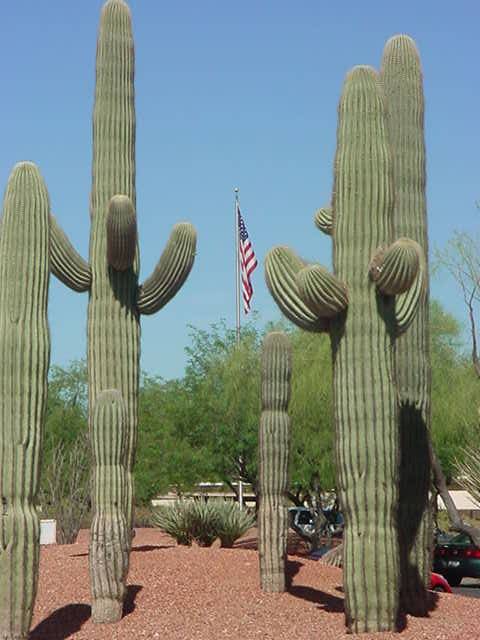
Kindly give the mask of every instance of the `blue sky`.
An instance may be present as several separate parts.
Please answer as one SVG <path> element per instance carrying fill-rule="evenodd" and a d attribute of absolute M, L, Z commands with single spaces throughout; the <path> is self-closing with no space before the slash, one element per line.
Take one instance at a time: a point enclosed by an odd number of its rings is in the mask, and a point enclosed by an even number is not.
<path fill-rule="evenodd" d="M 311 219 L 315 209 L 330 200 L 336 127 L 336 109 L 345 73 L 356 64 L 379 65 L 385 40 L 395 33 L 410 33 L 420 49 L 425 79 L 428 164 L 428 205 L 431 249 L 444 246 L 455 228 L 476 233 L 480 215 L 473 204 L 480 198 L 479 161 L 480 82 L 478 78 L 480 6 L 477 1 L 334 2 L 269 0 L 160 2 L 156 0 L 131 0 L 136 48 L 137 144 L 137 206 L 141 251 L 141 280 L 150 274 L 176 220 L 190 220 L 198 230 L 198 254 L 192 275 L 175 299 L 157 315 L 142 319 L 142 368 L 165 378 L 183 375 L 190 323 L 203 329 L 222 317 L 234 325 L 233 187 L 239 186 L 242 211 L 260 264 L 253 277 L 254 289 L 253 308 L 259 312 L 259 325 L 280 316 L 264 284 L 262 261 L 268 249 L 277 244 L 289 244 L 305 258 L 330 264 L 330 241 L 315 230 Z M 47 183 L 54 213 L 78 250 L 88 256 L 91 161 L 91 117 L 93 102 L 95 45 L 102 0 L 77 2 L 16 0 L 2 5 L 0 49 L 3 94 L 0 106 L 0 183 L 3 189 L 13 164 L 21 159 L 37 162 Z M 52 336 L 52 362 L 63 365 L 85 355 L 87 294 L 74 294 L 52 278 L 49 313 Z M 444 276 L 433 281 L 432 294 L 460 318 L 464 311 L 455 286 Z"/>

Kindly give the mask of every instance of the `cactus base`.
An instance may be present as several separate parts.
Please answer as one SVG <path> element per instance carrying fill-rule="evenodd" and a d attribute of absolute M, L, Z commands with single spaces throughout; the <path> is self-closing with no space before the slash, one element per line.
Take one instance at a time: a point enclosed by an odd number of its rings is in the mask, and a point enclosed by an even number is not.
<path fill-rule="evenodd" d="M 93 601 L 92 606 L 92 621 L 99 624 L 110 623 L 115 623 L 121 620 L 123 613 L 123 603 L 115 599 L 104 598 L 100 598 Z"/>
<path fill-rule="evenodd" d="M 286 587 L 285 570 L 283 566 L 276 572 L 272 572 L 266 576 L 261 575 L 261 587 L 262 591 L 272 593 L 281 593 L 286 591 Z"/>

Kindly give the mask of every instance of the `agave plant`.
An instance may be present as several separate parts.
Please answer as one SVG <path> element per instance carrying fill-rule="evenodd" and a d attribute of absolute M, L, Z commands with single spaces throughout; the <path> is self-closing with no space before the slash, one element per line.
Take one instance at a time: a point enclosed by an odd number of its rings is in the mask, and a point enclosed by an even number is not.
<path fill-rule="evenodd" d="M 191 512 L 191 503 L 183 500 L 177 500 L 171 505 L 163 505 L 155 509 L 153 513 L 153 524 L 161 530 L 174 538 L 178 544 L 188 546 L 192 544 L 192 539 L 190 522 Z"/>
<path fill-rule="evenodd" d="M 173 504 L 159 507 L 154 513 L 153 519 L 155 526 L 175 538 L 178 544 L 189 545 L 195 542 L 200 546 L 209 547 L 219 535 L 219 517 L 214 504 L 204 499 L 195 499 L 193 500 L 177 500 Z"/>
<path fill-rule="evenodd" d="M 222 547 L 232 547 L 235 541 L 240 537 L 255 524 L 255 518 L 254 514 L 247 510 L 242 510 L 237 503 L 232 501 L 219 500 L 212 502 L 217 512 L 219 521 L 218 536 L 220 539 Z"/>

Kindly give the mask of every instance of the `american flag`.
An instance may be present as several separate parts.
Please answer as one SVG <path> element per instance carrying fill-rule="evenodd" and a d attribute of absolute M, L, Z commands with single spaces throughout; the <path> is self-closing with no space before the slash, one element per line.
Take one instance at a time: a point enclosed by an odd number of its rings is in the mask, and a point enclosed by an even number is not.
<path fill-rule="evenodd" d="M 237 217 L 239 232 L 239 251 L 240 273 L 242 288 L 244 311 L 246 315 L 250 310 L 250 301 L 253 295 L 253 289 L 250 278 L 251 274 L 257 266 L 257 262 L 254 251 L 249 238 L 244 221 L 242 217 L 238 203 L 237 204 Z"/>

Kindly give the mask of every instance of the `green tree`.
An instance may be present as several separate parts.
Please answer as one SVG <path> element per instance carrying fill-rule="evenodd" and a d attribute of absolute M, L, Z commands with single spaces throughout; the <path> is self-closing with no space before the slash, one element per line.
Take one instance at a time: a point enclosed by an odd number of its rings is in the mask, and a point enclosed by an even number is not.
<path fill-rule="evenodd" d="M 59 442 L 67 453 L 81 434 L 86 434 L 87 430 L 88 397 L 87 386 L 87 368 L 84 360 L 74 360 L 66 367 L 61 367 L 53 364 L 50 369 L 44 440 L 43 448 L 42 473 L 42 479 L 46 471 L 52 463 L 52 458 Z"/>
<path fill-rule="evenodd" d="M 141 383 L 139 401 L 139 432 L 138 451 L 135 470 L 136 484 L 136 503 L 148 503 L 155 495 L 167 491 L 173 484 L 180 492 L 189 490 L 198 482 L 212 476 L 213 471 L 209 457 L 201 432 L 197 427 L 195 404 L 188 391 L 183 380 L 164 381 L 157 377 L 153 377 L 143 374 Z"/>
<path fill-rule="evenodd" d="M 457 320 L 445 311 L 437 301 L 431 304 L 431 351 L 432 373 L 432 441 L 446 478 L 450 481 L 455 471 L 455 458 L 459 456 L 462 449 L 471 439 L 473 427 L 477 421 L 478 389 L 478 382 L 469 358 L 462 352 L 461 327 Z"/>

